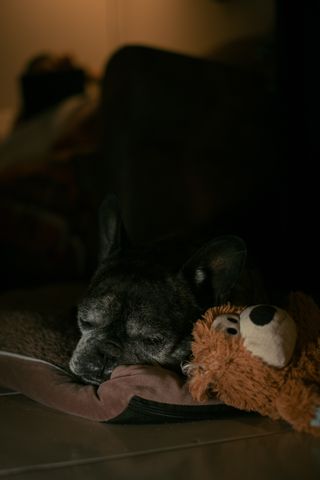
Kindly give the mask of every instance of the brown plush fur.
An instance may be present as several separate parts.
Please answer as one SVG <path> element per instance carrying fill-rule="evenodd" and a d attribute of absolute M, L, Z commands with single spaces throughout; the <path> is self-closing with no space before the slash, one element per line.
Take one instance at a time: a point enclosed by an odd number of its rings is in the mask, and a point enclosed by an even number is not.
<path fill-rule="evenodd" d="M 298 336 L 294 352 L 290 362 L 283 368 L 278 368 L 268 365 L 261 359 L 251 354 L 244 346 L 241 336 L 227 336 L 224 332 L 211 329 L 212 322 L 220 313 L 240 313 L 244 307 L 227 306 L 210 308 L 206 313 L 203 318 L 196 323 L 193 332 L 194 340 L 192 346 L 193 357 L 188 369 L 190 378 L 189 385 L 192 397 L 200 401 L 206 400 L 212 393 L 216 395 L 227 404 L 249 411 L 255 411 L 275 419 L 284 419 L 299 431 L 305 431 L 320 436 L 320 421 L 318 426 L 312 426 L 311 422 L 315 417 L 317 410 L 320 418 L 320 310 L 311 298 L 301 293 L 292 293 L 289 298 L 288 304 L 286 309 L 290 314 L 297 324 Z"/>

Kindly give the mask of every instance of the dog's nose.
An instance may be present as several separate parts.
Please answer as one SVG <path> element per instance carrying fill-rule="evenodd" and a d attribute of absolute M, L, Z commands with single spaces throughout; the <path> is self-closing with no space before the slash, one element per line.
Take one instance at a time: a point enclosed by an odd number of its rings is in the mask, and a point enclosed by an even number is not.
<path fill-rule="evenodd" d="M 99 347 L 100 355 L 107 358 L 118 358 L 120 355 L 122 350 L 121 349 L 120 345 L 112 341 L 108 341 L 105 345 Z"/>
<path fill-rule="evenodd" d="M 249 315 L 250 319 L 255 325 L 260 326 L 266 325 L 272 321 L 277 311 L 275 307 L 270 305 L 258 305 L 252 309 Z"/>

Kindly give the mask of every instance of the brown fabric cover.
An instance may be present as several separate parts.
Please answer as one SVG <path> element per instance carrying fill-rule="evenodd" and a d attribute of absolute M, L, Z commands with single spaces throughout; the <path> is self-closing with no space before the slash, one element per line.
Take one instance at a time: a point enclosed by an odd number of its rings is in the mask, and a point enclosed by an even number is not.
<path fill-rule="evenodd" d="M 139 365 L 120 366 L 114 370 L 111 379 L 97 387 L 80 383 L 68 370 L 68 361 L 79 335 L 76 326 L 75 312 L 72 310 L 63 314 L 56 314 L 25 312 L 0 311 L 0 386 L 17 391 L 42 404 L 60 411 L 97 421 L 108 421 L 121 415 L 127 408 L 131 400 L 135 397 L 159 403 L 174 405 L 198 405 L 190 396 L 183 377 L 163 368 Z M 213 405 L 222 403 L 212 400 L 207 405 Z"/>
<path fill-rule="evenodd" d="M 120 415 L 126 408 L 133 397 L 138 396 L 148 400 L 170 404 L 191 405 L 198 404 L 191 397 L 181 377 L 160 367 L 140 366 L 119 366 L 113 373 L 111 379 L 105 382 L 98 387 L 76 383 L 71 376 L 54 366 L 37 360 L 16 356 L 0 352 L 0 384 L 5 387 L 22 393 L 32 399 L 54 409 L 96 421 L 107 421 Z"/>

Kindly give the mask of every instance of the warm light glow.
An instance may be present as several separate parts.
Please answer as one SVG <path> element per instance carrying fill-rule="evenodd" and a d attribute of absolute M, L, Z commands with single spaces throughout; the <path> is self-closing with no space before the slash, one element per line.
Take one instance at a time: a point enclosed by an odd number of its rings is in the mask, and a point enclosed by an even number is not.
<path fill-rule="evenodd" d="M 274 17 L 274 2 L 270 0 L 233 0 L 223 2 L 204 0 L 0 0 L 1 6 L 0 26 L 1 30 L 0 55 L 2 61 L 0 99 L 0 108 L 8 108 L 17 104 L 17 95 L 16 80 L 25 62 L 38 52 L 47 50 L 60 54 L 65 52 L 73 54 L 79 62 L 97 71 L 103 67 L 112 53 L 120 46 L 127 44 L 141 44 L 173 50 L 187 54 L 204 56 L 218 47 L 231 40 L 267 31 L 272 28 Z"/>

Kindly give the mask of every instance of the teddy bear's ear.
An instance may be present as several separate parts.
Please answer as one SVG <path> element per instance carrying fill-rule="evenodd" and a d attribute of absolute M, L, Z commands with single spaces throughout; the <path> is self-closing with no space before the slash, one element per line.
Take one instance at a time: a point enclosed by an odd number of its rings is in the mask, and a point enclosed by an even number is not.
<path fill-rule="evenodd" d="M 247 252 L 245 243 L 241 238 L 231 235 L 224 235 L 216 238 L 197 251 L 182 268 L 183 275 L 190 281 L 194 291 L 201 305 L 206 308 L 213 305 L 222 304 L 228 301 L 230 292 L 238 280 L 245 263 Z"/>

